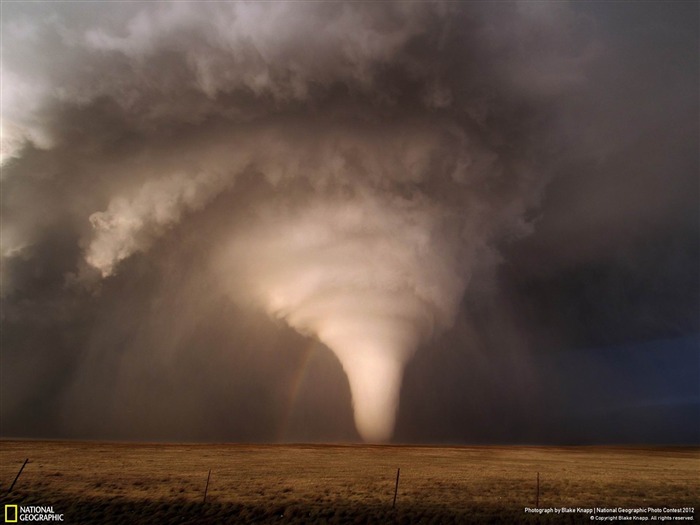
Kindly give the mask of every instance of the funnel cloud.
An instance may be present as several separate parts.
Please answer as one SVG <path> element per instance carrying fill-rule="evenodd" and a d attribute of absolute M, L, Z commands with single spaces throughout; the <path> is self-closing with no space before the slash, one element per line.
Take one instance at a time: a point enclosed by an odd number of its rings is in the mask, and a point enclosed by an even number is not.
<path fill-rule="evenodd" d="M 577 357 L 561 358 L 563 348 L 589 359 L 602 347 L 698 337 L 698 285 L 697 191 L 697 28 L 689 26 L 694 5 L 602 6 L 596 3 L 312 2 L 178 2 L 36 3 L 2 5 L 2 275 L 4 375 L 3 417 L 11 433 L 139 439 L 362 439 L 369 442 L 419 440 L 542 439 L 537 430 L 522 430 L 531 408 L 546 402 L 559 419 L 582 414 L 583 392 L 572 393 L 564 407 L 555 407 L 558 388 L 542 370 L 561 367 L 563 384 Z M 681 381 L 676 392 L 664 381 L 657 394 L 697 411 L 700 393 Z M 490 414 L 502 414 L 512 425 L 486 438 Z M 666 354 L 672 368 L 689 355 L 673 342 Z M 43 424 L 20 414 L 34 404 L 47 414 Z M 639 351 L 628 368 L 645 367 Z M 473 427 L 453 427 L 456 419 L 474 421 Z"/>
<path fill-rule="evenodd" d="M 251 299 L 272 316 L 283 319 L 298 332 L 317 338 L 335 353 L 348 377 L 358 432 L 369 441 L 383 441 L 391 437 L 400 391 L 403 368 L 419 345 L 438 331 L 450 326 L 468 277 L 453 246 L 458 239 L 448 237 L 446 223 L 453 219 L 420 198 L 405 199 L 389 195 L 381 198 L 372 193 L 353 196 L 329 197 L 281 212 L 277 210 L 267 213 L 256 228 L 236 236 L 219 265 L 225 279 L 230 271 L 236 276 L 229 285 L 232 292 L 249 283 Z"/>

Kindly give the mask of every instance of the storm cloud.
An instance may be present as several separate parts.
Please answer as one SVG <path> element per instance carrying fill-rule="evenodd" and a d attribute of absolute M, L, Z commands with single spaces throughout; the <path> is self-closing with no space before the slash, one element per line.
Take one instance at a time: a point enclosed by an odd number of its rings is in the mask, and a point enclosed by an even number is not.
<path fill-rule="evenodd" d="M 559 388 L 543 370 L 553 367 L 567 375 L 571 361 L 599 355 L 599 347 L 698 336 L 697 29 L 689 22 L 698 6 L 649 4 L 642 7 L 527 3 L 500 4 L 410 3 L 163 3 L 12 3 L 3 6 L 2 29 L 2 407 L 3 435 L 220 440 L 351 439 L 398 440 L 542 440 L 559 418 L 577 418 L 599 399 L 580 388 L 534 432 L 523 423 L 537 406 L 551 402 Z M 657 395 L 697 407 L 699 397 L 691 382 Z M 674 343 L 658 352 L 674 366 L 693 357 Z M 509 423 L 494 432 L 478 430 L 501 418 Z M 678 439 L 698 434 L 686 427 Z"/>

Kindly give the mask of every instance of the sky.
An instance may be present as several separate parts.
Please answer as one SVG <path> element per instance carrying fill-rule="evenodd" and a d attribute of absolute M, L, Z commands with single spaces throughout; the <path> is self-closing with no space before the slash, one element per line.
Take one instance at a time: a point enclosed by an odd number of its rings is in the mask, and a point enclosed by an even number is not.
<path fill-rule="evenodd" d="M 700 422 L 699 8 L 696 2 L 2 2 L 0 230 L 0 437 L 223 442 L 357 442 L 505 444 L 699 443 Z"/>

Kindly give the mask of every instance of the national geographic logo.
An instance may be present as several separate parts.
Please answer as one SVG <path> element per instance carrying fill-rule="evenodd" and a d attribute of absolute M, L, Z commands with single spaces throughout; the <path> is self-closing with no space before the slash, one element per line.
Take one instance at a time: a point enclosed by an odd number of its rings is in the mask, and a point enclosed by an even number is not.
<path fill-rule="evenodd" d="M 63 514 L 57 513 L 53 510 L 53 506 L 22 506 L 5 504 L 4 523 L 33 522 L 63 522 Z"/>

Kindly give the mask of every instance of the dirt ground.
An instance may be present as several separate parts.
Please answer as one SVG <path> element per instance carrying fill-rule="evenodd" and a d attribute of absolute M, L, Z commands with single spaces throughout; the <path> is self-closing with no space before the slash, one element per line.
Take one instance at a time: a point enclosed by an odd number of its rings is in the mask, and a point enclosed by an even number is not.
<path fill-rule="evenodd" d="M 63 514 L 65 523 L 404 523 L 580 523 L 593 521 L 584 508 L 669 508 L 694 507 L 695 516 L 700 520 L 700 448 L 550 447 L 440 447 L 340 445 L 137 444 L 70 442 L 0 441 L 0 490 L 4 504 L 53 506 L 54 512 Z M 26 457 L 30 459 L 10 494 L 5 495 Z M 540 515 L 524 509 L 537 507 L 544 509 L 575 509 Z M 401 468 L 396 504 L 392 509 L 397 469 Z M 539 501 L 536 487 L 539 472 Z"/>

